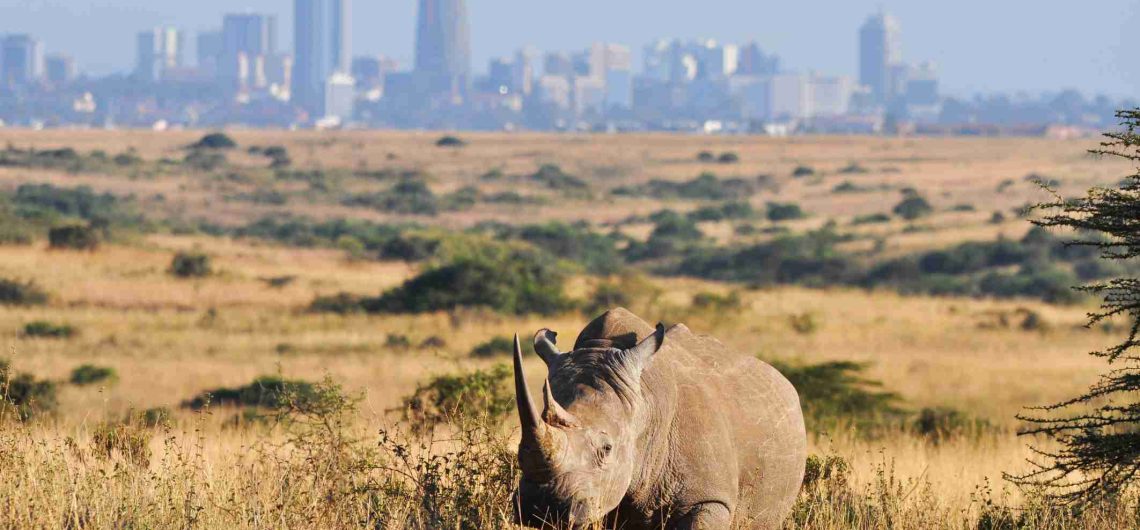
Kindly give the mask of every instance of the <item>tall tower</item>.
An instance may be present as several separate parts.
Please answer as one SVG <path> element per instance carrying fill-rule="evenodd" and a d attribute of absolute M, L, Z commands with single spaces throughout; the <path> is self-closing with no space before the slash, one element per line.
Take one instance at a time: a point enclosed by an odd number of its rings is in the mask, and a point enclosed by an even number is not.
<path fill-rule="evenodd" d="M 159 27 L 137 34 L 137 49 L 135 75 L 136 79 L 152 82 L 161 80 L 165 74 L 167 70 L 180 68 L 184 66 L 185 44 L 185 33 L 173 27 Z"/>
<path fill-rule="evenodd" d="M 294 8 L 295 32 L 295 54 L 292 75 L 292 100 L 308 112 L 311 118 L 321 118 L 325 115 L 326 87 L 334 74 L 348 75 L 350 68 L 350 0 L 295 0 Z"/>
<path fill-rule="evenodd" d="M 272 15 L 252 14 L 228 14 L 223 18 L 222 41 L 222 52 L 220 57 L 218 77 L 232 89 L 242 89 L 265 86 L 264 70 L 266 58 L 276 53 L 276 17 Z"/>
<path fill-rule="evenodd" d="M 892 70 L 902 62 L 899 24 L 896 19 L 883 11 L 868 18 L 860 29 L 859 36 L 859 83 L 869 87 L 873 98 L 878 103 L 888 103 L 895 95 L 895 87 Z"/>
<path fill-rule="evenodd" d="M 40 41 L 26 34 L 14 34 L 0 37 L 0 85 L 13 86 L 31 85 L 41 77 L 43 68 L 43 55 Z"/>
<path fill-rule="evenodd" d="M 448 95 L 453 98 L 461 98 L 466 95 L 471 79 L 470 32 L 464 0 L 420 0 L 416 40 L 415 72 L 433 96 Z"/>

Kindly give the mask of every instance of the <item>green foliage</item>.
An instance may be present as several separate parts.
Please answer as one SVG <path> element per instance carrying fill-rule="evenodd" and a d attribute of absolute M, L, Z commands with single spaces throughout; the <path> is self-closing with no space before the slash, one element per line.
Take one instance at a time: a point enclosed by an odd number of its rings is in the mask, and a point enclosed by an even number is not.
<path fill-rule="evenodd" d="M 688 217 L 695 221 L 715 221 L 734 220 L 751 219 L 755 217 L 756 213 L 751 204 L 744 201 L 729 201 L 717 205 L 707 206 L 703 206 L 689 213 Z"/>
<path fill-rule="evenodd" d="M 842 284 L 859 277 L 859 265 L 836 250 L 835 244 L 845 239 L 829 227 L 801 235 L 780 236 L 771 241 L 742 247 L 716 248 L 690 248 L 675 268 L 662 272 L 672 272 L 683 275 L 726 281 L 746 282 L 755 285 L 788 284 L 796 283 L 814 286 Z"/>
<path fill-rule="evenodd" d="M 798 391 L 808 428 L 817 431 L 827 430 L 846 423 L 865 429 L 887 423 L 898 422 L 904 415 L 897 393 L 883 391 L 881 382 L 866 379 L 863 374 L 869 365 L 850 361 L 834 361 L 808 365 L 795 365 L 775 362 L 771 364 L 786 377 Z"/>
<path fill-rule="evenodd" d="M 403 399 L 402 418 L 411 425 L 414 432 L 421 433 L 430 431 L 440 424 L 457 423 L 482 419 L 498 422 L 514 409 L 513 391 L 507 384 L 512 371 L 507 365 L 498 365 L 488 370 L 477 370 L 456 375 L 445 375 L 434 377 L 424 384 L 418 385 L 414 392 Z"/>
<path fill-rule="evenodd" d="M 112 368 L 88 364 L 84 364 L 72 370 L 69 379 L 70 383 L 77 386 L 84 386 L 104 382 L 109 382 L 114 381 L 117 377 L 116 371 Z"/>
<path fill-rule="evenodd" d="M 844 174 L 864 174 L 870 171 L 856 162 L 852 162 L 839 170 L 839 173 Z"/>
<path fill-rule="evenodd" d="M 419 313 L 467 307 L 487 307 L 502 313 L 519 314 L 553 314 L 569 308 L 571 304 L 563 291 L 564 273 L 555 261 L 547 255 L 529 249 L 506 246 L 487 247 L 483 252 L 457 257 L 450 261 L 431 268 L 375 299 L 365 299 L 362 303 L 365 311 L 384 313 Z"/>
<path fill-rule="evenodd" d="M 767 202 L 767 217 L 770 221 L 777 222 L 788 220 L 792 220 L 805 218 L 807 215 L 797 203 L 789 203 Z"/>
<path fill-rule="evenodd" d="M 417 179 L 403 179 L 387 190 L 381 192 L 352 194 L 341 200 L 343 205 L 366 207 L 383 212 L 413 215 L 433 216 L 443 209 L 440 198 L 431 190 L 423 180 Z"/>
<path fill-rule="evenodd" d="M 616 245 L 616 238 L 595 233 L 585 224 L 570 224 L 554 222 L 544 224 L 519 227 L 502 228 L 498 232 L 499 237 L 513 237 L 531 244 L 548 253 L 579 265 L 588 272 L 594 274 L 611 274 L 620 271 L 624 264 Z"/>
<path fill-rule="evenodd" d="M 4 278 L 0 278 L 0 305 L 15 305 L 19 306 L 42 305 L 47 303 L 49 297 L 47 293 L 31 281 L 25 282 Z"/>
<path fill-rule="evenodd" d="M 723 164 L 733 164 L 739 162 L 740 158 L 738 154 L 734 152 L 725 152 L 720 154 L 717 158 L 717 162 Z"/>
<path fill-rule="evenodd" d="M 504 336 L 496 336 L 476 346 L 471 350 L 470 355 L 474 357 L 479 357 L 483 358 L 499 356 L 510 355 L 513 350 L 514 341 L 512 338 Z"/>
<path fill-rule="evenodd" d="M 49 244 L 52 249 L 67 249 L 92 251 L 98 248 L 99 242 L 99 235 L 97 230 L 89 225 L 85 225 L 70 224 L 68 225 L 51 228 L 49 231 Z"/>
<path fill-rule="evenodd" d="M 436 147 L 447 147 L 452 148 L 467 146 L 467 142 L 455 136 L 447 135 L 440 138 L 436 141 Z"/>
<path fill-rule="evenodd" d="M 199 171 L 208 172 L 217 170 L 226 165 L 227 161 L 224 153 L 209 149 L 194 149 L 187 153 L 183 160 L 183 164 L 188 167 Z"/>
<path fill-rule="evenodd" d="M 210 257 L 203 253 L 195 251 L 181 251 L 176 253 L 167 272 L 179 278 L 200 278 L 208 276 L 212 274 L 211 261 Z"/>
<path fill-rule="evenodd" d="M 698 161 L 706 163 L 714 162 L 716 159 L 716 155 L 709 151 L 702 151 L 698 153 L 697 158 Z"/>
<path fill-rule="evenodd" d="M 286 406 L 293 401 L 303 401 L 317 398 L 314 385 L 306 381 L 284 379 L 278 376 L 262 376 L 247 385 L 239 387 L 222 387 L 205 391 L 182 403 L 183 408 L 199 410 L 207 406 L 236 407 L 256 407 L 272 409 Z"/>
<path fill-rule="evenodd" d="M 800 178 L 815 175 L 816 171 L 812 167 L 803 165 L 799 165 L 793 170 L 792 175 L 793 177 Z"/>
<path fill-rule="evenodd" d="M 70 338 L 76 335 L 77 331 L 73 326 L 66 324 L 56 324 L 46 321 L 39 320 L 28 323 L 24 326 L 23 333 L 25 337 L 48 338 Z"/>
<path fill-rule="evenodd" d="M 617 307 L 627 307 L 631 305 L 633 299 L 629 292 L 633 287 L 624 282 L 606 281 L 599 284 L 596 288 L 582 308 L 583 313 L 591 316 L 599 314 L 609 309 Z"/>
<path fill-rule="evenodd" d="M 912 221 L 928 215 L 933 212 L 933 208 L 925 198 L 916 192 L 911 191 L 904 194 L 904 198 L 891 210 L 898 216 L 908 221 Z"/>
<path fill-rule="evenodd" d="M 8 361 L 0 358 L 0 420 L 12 418 L 22 421 L 27 421 L 39 416 L 54 414 L 58 407 L 57 386 L 54 382 L 47 380 L 41 380 L 30 374 L 24 373 L 16 373 L 12 370 Z"/>
<path fill-rule="evenodd" d="M 753 195 L 757 192 L 757 186 L 748 180 L 736 178 L 719 179 L 715 174 L 706 172 L 689 181 L 679 182 L 655 179 L 643 185 L 620 187 L 613 190 L 614 195 L 639 196 L 648 196 L 661 199 L 705 200 L 725 201 L 736 200 Z"/>
<path fill-rule="evenodd" d="M 695 309 L 715 312 L 720 313 L 732 311 L 739 311 L 742 307 L 742 301 L 739 292 L 733 291 L 725 295 L 709 292 L 700 292 L 693 296 L 692 305 Z"/>
<path fill-rule="evenodd" d="M 562 170 L 560 166 L 552 164 L 544 164 L 537 171 L 527 177 L 530 180 L 543 184 L 549 189 L 572 193 L 576 192 L 580 194 L 588 190 L 588 183 L 581 179 Z"/>
<path fill-rule="evenodd" d="M 73 218 L 101 222 L 122 217 L 120 202 L 111 193 L 96 194 L 87 185 L 74 188 L 62 188 L 47 184 L 23 184 L 18 187 L 15 194 L 11 198 L 11 202 L 19 216 L 28 219 L 42 219 Z"/>
<path fill-rule="evenodd" d="M 891 218 L 888 214 L 877 213 L 879 214 L 869 214 L 857 216 L 852 220 L 852 225 L 874 224 L 890 222 Z"/>
<path fill-rule="evenodd" d="M 217 132 L 208 134 L 204 136 L 195 143 L 190 146 L 191 149 L 198 150 L 223 150 L 236 148 L 238 144 L 234 140 L 224 133 Z"/>

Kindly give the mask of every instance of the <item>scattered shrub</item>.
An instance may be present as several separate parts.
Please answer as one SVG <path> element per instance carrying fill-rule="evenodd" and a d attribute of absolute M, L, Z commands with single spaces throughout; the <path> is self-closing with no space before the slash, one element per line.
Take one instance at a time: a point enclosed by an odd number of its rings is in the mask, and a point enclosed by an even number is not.
<path fill-rule="evenodd" d="M 559 166 L 552 164 L 544 164 L 534 173 L 527 178 L 533 181 L 541 183 L 550 189 L 564 191 L 582 191 L 588 189 L 588 184 L 583 180 L 577 177 L 564 172 Z"/>
<path fill-rule="evenodd" d="M 897 394 L 880 390 L 882 383 L 864 378 L 863 373 L 869 365 L 847 361 L 834 361 L 808 365 L 794 365 L 776 362 L 771 363 L 792 383 L 799 393 L 808 427 L 817 431 L 828 429 L 845 422 L 865 429 L 896 422 L 904 416 Z"/>
<path fill-rule="evenodd" d="M 478 370 L 457 375 L 446 375 L 434 377 L 425 384 L 418 385 L 413 393 L 403 399 L 402 418 L 411 425 L 414 432 L 425 433 L 442 424 L 485 419 L 497 422 L 514 410 L 514 391 L 508 387 L 507 382 L 511 375 L 511 369 L 505 365 L 499 365 L 489 370 Z"/>
<path fill-rule="evenodd" d="M 474 357 L 489 357 L 509 355 L 513 352 L 514 339 L 504 336 L 496 336 L 478 345 L 471 350 L 470 355 Z"/>
<path fill-rule="evenodd" d="M 183 402 L 182 407 L 194 410 L 199 410 L 207 406 L 236 407 L 257 407 L 273 409 L 284 406 L 294 400 L 306 400 L 315 397 L 313 384 L 305 381 L 284 379 L 278 376 L 261 376 L 248 385 L 234 388 L 223 387 L 205 391 L 194 397 Z"/>
<path fill-rule="evenodd" d="M 99 238 L 97 230 L 89 225 L 77 225 L 73 224 L 49 229 L 49 246 L 54 249 L 95 250 L 98 246 L 99 242 Z"/>
<path fill-rule="evenodd" d="M 22 421 L 27 421 L 39 416 L 54 414 L 58 407 L 57 386 L 54 382 L 47 380 L 41 380 L 30 374 L 24 373 L 17 374 L 13 372 L 8 361 L 0 359 L 0 419 L 13 418 Z"/>
<path fill-rule="evenodd" d="M 878 213 L 876 214 L 869 214 L 856 216 L 852 221 L 853 226 L 854 225 L 873 224 L 890 222 L 891 218 L 888 214 Z"/>
<path fill-rule="evenodd" d="M 211 150 L 195 149 L 186 154 L 183 160 L 183 164 L 193 169 L 207 172 L 216 170 L 224 166 L 227 161 L 223 153 Z"/>
<path fill-rule="evenodd" d="M 23 331 L 24 337 L 51 338 L 69 338 L 74 336 L 77 332 L 73 326 L 65 324 L 56 324 L 46 321 L 34 321 L 25 325 Z"/>
<path fill-rule="evenodd" d="M 632 299 L 628 293 L 629 286 L 619 282 L 613 282 L 607 281 L 599 284 L 586 302 L 582 308 L 583 312 L 588 315 L 595 315 L 600 314 L 609 309 L 619 307 L 627 307 L 631 305 Z"/>
<path fill-rule="evenodd" d="M 933 212 L 933 208 L 926 199 L 917 193 L 913 191 L 909 193 L 904 193 L 904 198 L 891 210 L 898 216 L 908 221 L 912 221 L 928 215 Z"/>
<path fill-rule="evenodd" d="M 440 138 L 436 141 L 436 147 L 461 147 L 465 146 L 467 142 L 455 136 L 447 135 Z"/>
<path fill-rule="evenodd" d="M 788 220 L 792 220 L 805 218 L 806 214 L 798 204 L 794 203 L 789 203 L 767 202 L 767 217 L 770 221 L 777 222 Z"/>
<path fill-rule="evenodd" d="M 709 151 L 700 151 L 697 156 L 697 160 L 701 162 L 708 163 L 712 162 L 716 160 L 716 155 Z"/>
<path fill-rule="evenodd" d="M 864 174 L 870 171 L 856 162 L 852 162 L 839 170 L 839 173 L 844 174 Z"/>
<path fill-rule="evenodd" d="M 648 196 L 664 199 L 704 200 L 728 201 L 736 200 L 753 195 L 757 192 L 757 185 L 750 181 L 738 178 L 718 179 L 714 173 L 705 172 L 690 181 L 678 182 L 656 179 L 642 185 L 629 187 L 620 187 L 613 190 L 614 195 L 637 196 Z"/>
<path fill-rule="evenodd" d="M 388 334 L 385 340 L 385 347 L 390 349 L 405 350 L 411 347 L 411 341 L 406 335 L 398 334 Z"/>
<path fill-rule="evenodd" d="M 723 164 L 733 164 L 739 162 L 740 158 L 738 154 L 734 152 L 725 152 L 720 154 L 717 158 L 717 162 Z"/>
<path fill-rule="evenodd" d="M 804 335 L 810 335 L 815 333 L 818 329 L 820 325 L 816 316 L 812 313 L 805 313 L 789 315 L 789 324 L 792 329 L 799 334 Z"/>
<path fill-rule="evenodd" d="M 237 147 L 237 143 L 226 134 L 218 132 L 219 133 L 211 133 L 204 136 L 195 143 L 190 146 L 191 149 L 200 150 L 204 149 L 211 150 L 219 150 L 232 149 Z"/>
<path fill-rule="evenodd" d="M 180 251 L 173 258 L 169 270 L 172 275 L 182 278 L 199 278 L 208 276 L 212 273 L 210 257 L 204 253 L 193 251 L 186 252 Z"/>
<path fill-rule="evenodd" d="M 792 173 L 792 177 L 800 178 L 815 175 L 815 169 L 809 166 L 800 165 L 795 168 Z"/>
<path fill-rule="evenodd" d="M 692 305 L 695 309 L 719 312 L 736 311 L 742 308 L 742 301 L 739 292 L 733 291 L 725 295 L 709 292 L 702 292 L 695 294 L 692 300 Z"/>
<path fill-rule="evenodd" d="M 365 299 L 361 301 L 365 311 L 377 313 L 420 313 L 464 307 L 487 307 L 503 313 L 520 314 L 532 313 L 553 314 L 568 308 L 571 304 L 563 291 L 564 274 L 556 262 L 546 255 L 526 249 L 506 248 L 490 249 L 486 252 L 457 257 L 451 261 L 431 268 L 375 299 Z"/>
<path fill-rule="evenodd" d="M 15 280 L 0 278 L 0 305 L 20 305 L 24 306 L 35 305 L 44 305 L 48 300 L 48 294 L 32 282 L 22 282 Z"/>

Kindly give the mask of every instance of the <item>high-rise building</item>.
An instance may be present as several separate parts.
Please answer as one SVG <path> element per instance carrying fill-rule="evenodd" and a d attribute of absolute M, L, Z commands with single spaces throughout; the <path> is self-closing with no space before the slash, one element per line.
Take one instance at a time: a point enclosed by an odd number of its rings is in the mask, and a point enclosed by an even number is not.
<path fill-rule="evenodd" d="M 76 76 L 76 68 L 74 59 L 69 56 L 61 54 L 52 54 L 45 57 L 45 76 L 48 82 L 55 86 L 62 86 L 67 84 L 74 80 Z"/>
<path fill-rule="evenodd" d="M 208 76 L 214 76 L 218 74 L 220 60 L 224 50 L 224 39 L 221 31 L 203 31 L 198 34 L 197 39 L 197 67 L 204 74 Z"/>
<path fill-rule="evenodd" d="M 465 0 L 420 0 L 419 7 L 415 55 L 415 71 L 424 87 L 430 91 L 429 97 L 446 96 L 453 101 L 459 100 L 466 96 L 471 80 L 471 64 L 470 35 Z"/>
<path fill-rule="evenodd" d="M 218 78 L 231 89 L 240 90 L 254 88 L 262 88 L 266 85 L 265 66 L 268 57 L 276 53 L 277 28 L 275 15 L 249 14 L 226 14 L 223 20 L 222 39 L 222 50 L 218 63 Z"/>
<path fill-rule="evenodd" d="M 773 54 L 766 54 L 759 46 L 756 42 L 752 42 L 740 48 L 740 55 L 736 74 L 743 75 L 772 75 L 779 72 L 779 58 Z"/>
<path fill-rule="evenodd" d="M 184 62 L 184 52 L 185 48 L 184 33 L 173 27 L 158 27 L 138 34 L 137 39 L 136 67 L 134 73 L 135 78 L 142 81 L 154 82 L 162 79 L 166 71 L 181 68 Z"/>
<path fill-rule="evenodd" d="M 883 11 L 868 18 L 859 30 L 859 82 L 870 89 L 871 96 L 877 103 L 884 104 L 889 102 L 895 95 L 892 71 L 902 60 L 900 30 L 897 20 Z"/>
<path fill-rule="evenodd" d="M 0 41 L 0 85 L 12 87 L 28 85 L 40 79 L 43 71 L 43 55 L 40 41 L 26 34 L 11 34 L 3 37 Z"/>
<path fill-rule="evenodd" d="M 324 92 L 331 85 L 342 91 L 345 77 L 349 76 L 351 66 L 350 33 L 350 0 L 294 0 L 294 24 L 295 55 L 293 73 L 292 100 L 308 112 L 311 119 L 323 118 L 328 111 L 327 104 L 330 99 Z M 339 74 L 334 84 L 328 83 L 334 74 Z M 345 99 L 341 93 L 334 99 L 339 103 Z"/>

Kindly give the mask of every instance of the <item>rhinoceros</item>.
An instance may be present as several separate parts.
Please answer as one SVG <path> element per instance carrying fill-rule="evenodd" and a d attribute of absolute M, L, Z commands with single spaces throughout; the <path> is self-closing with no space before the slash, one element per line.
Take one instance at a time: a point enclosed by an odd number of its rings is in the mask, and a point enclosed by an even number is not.
<path fill-rule="evenodd" d="M 797 391 L 777 370 L 755 358 L 733 352 L 715 338 L 693 334 L 685 325 L 655 327 L 620 307 L 607 312 L 588 324 L 578 337 L 572 352 L 559 352 L 554 331 L 542 329 L 534 337 L 534 349 L 548 367 L 541 415 L 533 402 L 523 371 L 521 348 L 516 334 L 514 352 L 514 380 L 521 430 L 518 459 L 522 475 L 513 500 L 516 523 L 538 528 L 582 527 L 600 523 L 606 528 L 647 529 L 679 529 L 778 528 L 787 516 L 801 487 L 806 459 L 806 433 Z"/>

